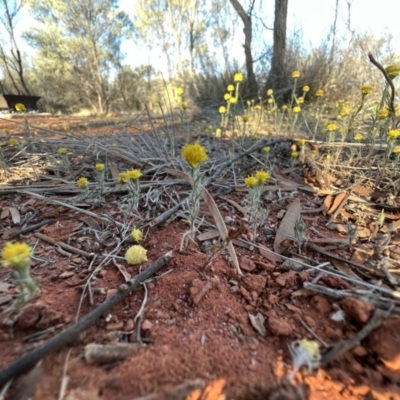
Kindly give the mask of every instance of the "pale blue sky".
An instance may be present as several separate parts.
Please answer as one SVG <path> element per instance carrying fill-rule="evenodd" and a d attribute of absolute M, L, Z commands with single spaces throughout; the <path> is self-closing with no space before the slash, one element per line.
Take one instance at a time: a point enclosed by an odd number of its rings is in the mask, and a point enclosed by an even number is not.
<path fill-rule="evenodd" d="M 396 6 L 400 0 L 339 0 L 338 31 L 341 36 L 347 31 L 348 13 L 347 3 L 352 3 L 351 10 L 350 28 L 358 33 L 369 32 L 378 37 L 390 33 L 394 36 L 395 51 L 400 54 L 400 28 L 399 15 L 396 11 Z M 326 38 L 333 21 L 336 0 L 289 0 L 288 23 L 288 37 L 291 33 L 302 31 L 303 39 L 306 45 L 315 46 L 321 43 L 322 38 Z M 160 60 L 159 55 L 150 52 L 136 44 L 131 40 L 123 44 L 123 51 L 127 54 L 126 63 L 135 67 L 141 64 L 152 63 L 157 66 Z M 262 7 L 265 24 L 269 27 L 273 27 L 274 0 L 262 0 Z M 240 27 L 237 31 L 239 37 L 231 51 L 243 63 L 243 37 L 240 19 L 239 21 Z M 20 33 L 36 23 L 28 15 L 22 14 L 21 19 L 17 27 L 17 33 Z M 132 18 L 134 11 L 134 0 L 121 0 L 121 6 Z M 21 41 L 21 49 L 31 55 L 35 53 Z M 264 36 L 272 42 L 272 32 L 267 32 Z"/>

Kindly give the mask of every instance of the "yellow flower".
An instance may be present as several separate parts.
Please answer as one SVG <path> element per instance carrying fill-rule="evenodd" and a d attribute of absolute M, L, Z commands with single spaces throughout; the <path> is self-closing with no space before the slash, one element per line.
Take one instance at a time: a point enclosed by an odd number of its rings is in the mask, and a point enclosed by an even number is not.
<path fill-rule="evenodd" d="M 363 139 L 363 135 L 361 133 L 357 133 L 354 137 L 355 141 L 357 142 L 361 142 Z"/>
<path fill-rule="evenodd" d="M 328 154 L 326 156 L 326 160 L 329 161 L 330 161 L 332 157 L 330 156 L 332 155 Z"/>
<path fill-rule="evenodd" d="M 176 88 L 176 95 L 178 96 L 182 96 L 184 93 L 184 89 L 180 87 Z"/>
<path fill-rule="evenodd" d="M 137 180 L 142 176 L 142 171 L 141 173 L 140 169 L 134 169 L 126 171 L 126 175 L 128 180 L 132 180 L 136 181 Z"/>
<path fill-rule="evenodd" d="M 268 89 L 267 91 L 267 95 L 270 96 L 273 94 L 273 89 Z"/>
<path fill-rule="evenodd" d="M 398 154 L 400 154 L 400 146 L 395 146 L 393 149 L 393 153 Z"/>
<path fill-rule="evenodd" d="M 298 140 L 298 143 L 300 147 L 303 147 L 305 144 L 306 140 L 303 138 L 302 138 Z"/>
<path fill-rule="evenodd" d="M 187 144 L 183 147 L 182 151 L 182 155 L 192 168 L 196 168 L 202 163 L 208 160 L 207 151 L 205 147 L 203 147 L 198 141 L 193 144 Z"/>
<path fill-rule="evenodd" d="M 293 107 L 293 113 L 295 113 L 295 114 L 300 112 L 301 110 L 302 109 L 298 106 L 294 106 L 296 107 Z"/>
<path fill-rule="evenodd" d="M 270 173 L 267 171 L 261 170 L 257 170 L 255 176 L 258 181 L 258 184 L 261 185 L 263 185 L 270 177 Z"/>
<path fill-rule="evenodd" d="M 127 251 L 125 255 L 125 260 L 126 260 L 128 264 L 134 265 L 141 264 L 146 261 L 148 260 L 147 257 L 147 250 L 143 247 L 140 245 L 135 245 L 130 247 Z"/>
<path fill-rule="evenodd" d="M 224 106 L 220 106 L 219 109 L 219 113 L 223 114 L 226 113 L 226 107 Z"/>
<path fill-rule="evenodd" d="M 224 100 L 226 100 L 226 101 L 230 99 L 231 97 L 232 96 L 228 93 L 225 93 L 224 96 Z"/>
<path fill-rule="evenodd" d="M 310 88 L 310 87 L 306 85 L 306 86 L 303 87 L 303 92 L 309 92 Z"/>
<path fill-rule="evenodd" d="M 9 141 L 9 145 L 11 146 L 15 146 L 19 143 L 18 142 L 16 139 L 12 138 L 10 138 Z"/>
<path fill-rule="evenodd" d="M 400 136 L 400 130 L 398 129 L 391 129 L 390 131 L 389 129 L 388 136 L 389 140 L 394 141 L 392 140 L 398 139 L 396 138 Z"/>
<path fill-rule="evenodd" d="M 350 113 L 350 108 L 347 106 L 343 106 L 341 110 L 340 116 L 341 115 L 343 117 L 349 115 Z"/>
<path fill-rule="evenodd" d="M 335 123 L 329 123 L 327 126 L 327 131 L 332 132 L 337 130 L 337 124 Z"/>
<path fill-rule="evenodd" d="M 282 109 L 285 110 L 289 109 L 288 108 L 288 107 L 285 103 L 283 106 L 282 104 Z"/>
<path fill-rule="evenodd" d="M 105 169 L 105 165 L 102 163 L 96 163 L 95 165 L 95 169 L 99 172 L 101 172 Z"/>
<path fill-rule="evenodd" d="M 218 138 L 221 134 L 221 129 L 219 128 L 217 128 L 215 132 L 215 134 Z"/>
<path fill-rule="evenodd" d="M 19 112 L 25 112 L 26 110 L 25 105 L 21 103 L 17 103 L 15 106 L 16 111 Z"/>
<path fill-rule="evenodd" d="M 291 158 L 295 159 L 298 158 L 299 154 L 297 151 L 293 151 L 291 154 Z"/>
<path fill-rule="evenodd" d="M 292 78 L 296 79 L 300 77 L 300 72 L 298 71 L 294 71 L 292 74 Z"/>
<path fill-rule="evenodd" d="M 391 65 L 385 68 L 385 69 L 391 80 L 392 79 L 393 79 L 399 75 L 400 71 L 400 67 L 396 65 Z"/>
<path fill-rule="evenodd" d="M 126 184 L 128 180 L 127 172 L 120 172 L 119 175 L 119 183 L 124 184 Z"/>
<path fill-rule="evenodd" d="M 243 80 L 243 74 L 241 73 L 236 73 L 234 76 L 234 82 L 242 82 Z"/>
<path fill-rule="evenodd" d="M 182 109 L 185 110 L 187 109 L 187 102 L 182 102 L 181 105 Z"/>
<path fill-rule="evenodd" d="M 234 85 L 230 84 L 227 88 L 228 92 L 230 92 L 234 91 Z"/>
<path fill-rule="evenodd" d="M 271 98 L 268 99 L 268 104 L 273 104 L 274 102 L 275 101 Z"/>
<path fill-rule="evenodd" d="M 137 243 L 141 242 L 143 239 L 143 234 L 142 230 L 135 228 L 134 227 L 131 233 L 131 236 L 133 240 Z"/>
<path fill-rule="evenodd" d="M 270 146 L 267 146 L 263 147 L 262 151 L 265 153 L 269 153 L 271 149 L 271 147 Z"/>
<path fill-rule="evenodd" d="M 89 183 L 87 178 L 83 177 L 82 177 L 77 180 L 77 184 L 79 188 L 84 189 L 88 187 L 88 183 Z"/>
<path fill-rule="evenodd" d="M 237 102 L 237 98 L 235 97 L 231 97 L 229 100 L 231 104 L 236 104 Z"/>
<path fill-rule="evenodd" d="M 250 176 L 246 178 L 245 177 L 244 183 L 245 181 L 245 185 L 249 188 L 253 188 L 258 185 L 258 179 L 254 176 Z"/>
<path fill-rule="evenodd" d="M 366 85 L 362 87 L 361 90 L 362 95 L 366 95 L 370 93 L 372 91 L 372 87 L 370 85 Z"/>
<path fill-rule="evenodd" d="M 1 262 L 4 267 L 10 267 L 14 269 L 22 268 L 26 268 L 30 264 L 32 249 L 28 244 L 24 243 L 17 243 L 7 242 L 4 247 L 2 253 L 1 258 Z"/>
<path fill-rule="evenodd" d="M 58 152 L 60 155 L 63 155 L 67 154 L 67 148 L 65 147 L 59 147 Z"/>
<path fill-rule="evenodd" d="M 242 115 L 242 119 L 244 123 L 248 122 L 249 120 L 249 116 L 247 115 Z"/>
<path fill-rule="evenodd" d="M 303 97 L 299 97 L 296 99 L 298 104 L 303 104 L 304 102 L 304 98 Z"/>
<path fill-rule="evenodd" d="M 389 115 L 389 110 L 385 108 L 384 108 L 380 110 L 379 109 L 378 115 L 378 119 L 382 120 L 387 118 Z"/>
<path fill-rule="evenodd" d="M 322 97 L 324 95 L 324 91 L 322 89 L 318 89 L 320 90 L 317 90 L 315 95 L 317 96 L 315 97 Z"/>

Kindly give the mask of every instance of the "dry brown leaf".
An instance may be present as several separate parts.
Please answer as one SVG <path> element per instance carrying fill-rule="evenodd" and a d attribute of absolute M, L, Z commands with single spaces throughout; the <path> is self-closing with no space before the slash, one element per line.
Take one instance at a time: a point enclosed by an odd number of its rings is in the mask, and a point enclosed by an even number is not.
<path fill-rule="evenodd" d="M 210 240 L 216 238 L 220 236 L 219 230 L 217 229 L 212 229 L 214 230 L 207 231 L 203 233 L 198 235 L 197 238 L 200 241 Z"/>
<path fill-rule="evenodd" d="M 220 196 L 218 197 L 226 201 L 233 206 L 240 212 L 244 215 L 246 215 L 246 212 L 245 208 L 240 205 L 235 201 L 224 196 Z"/>
<path fill-rule="evenodd" d="M 273 251 L 262 246 L 259 246 L 259 251 L 261 255 L 270 261 L 275 264 L 276 263 L 281 262 L 283 261 L 281 257 L 273 252 Z"/>
<path fill-rule="evenodd" d="M 17 208 L 13 207 L 9 207 L 9 210 L 11 214 L 12 220 L 14 224 L 19 224 L 21 220 L 20 214 Z"/>
<path fill-rule="evenodd" d="M 294 238 L 294 227 L 296 222 L 301 215 L 301 205 L 299 199 L 295 199 L 290 205 L 277 231 L 274 243 L 274 251 L 279 254 L 284 250 L 281 245 L 284 240 L 290 238 Z"/>
<path fill-rule="evenodd" d="M 126 270 L 125 266 L 118 263 L 117 263 L 114 258 L 113 261 L 114 265 L 118 268 L 120 272 L 123 276 L 125 280 L 125 282 L 128 282 L 131 278 L 131 276 L 127 270 Z"/>
<path fill-rule="evenodd" d="M 9 207 L 5 207 L 2 211 L 0 217 L 0 219 L 4 219 L 8 217 L 10 213 Z"/>
<path fill-rule="evenodd" d="M 204 189 L 202 196 L 210 211 L 213 217 L 217 227 L 223 240 L 225 240 L 228 234 L 228 229 L 227 229 L 223 218 L 219 211 L 218 207 L 213 198 L 207 190 L 208 189 Z M 227 249 L 229 253 L 231 261 L 235 267 L 238 274 L 242 275 L 236 253 L 234 248 L 232 242 L 229 242 Z"/>
<path fill-rule="evenodd" d="M 248 314 L 250 322 L 254 329 L 263 337 L 267 336 L 266 335 L 266 329 L 264 324 L 265 320 L 264 316 L 260 313 L 257 313 L 256 317 L 251 314 Z"/>
<path fill-rule="evenodd" d="M 336 211 L 348 194 L 347 192 L 343 192 L 339 194 L 335 197 L 335 198 L 327 213 L 329 215 L 333 214 Z"/>

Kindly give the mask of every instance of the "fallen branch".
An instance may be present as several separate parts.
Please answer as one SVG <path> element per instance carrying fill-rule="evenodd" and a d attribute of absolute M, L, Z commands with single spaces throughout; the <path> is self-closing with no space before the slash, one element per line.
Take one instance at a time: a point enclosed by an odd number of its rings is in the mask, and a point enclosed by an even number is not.
<path fill-rule="evenodd" d="M 171 251 L 161 257 L 144 271 L 129 281 L 121 285 L 116 293 L 90 312 L 75 324 L 48 341 L 44 345 L 33 350 L 12 363 L 4 369 L 0 371 L 0 389 L 11 379 L 30 369 L 40 360 L 48 354 L 59 349 L 63 346 L 68 345 L 78 340 L 82 332 L 86 330 L 91 325 L 100 317 L 105 314 L 108 310 L 128 296 L 132 291 L 137 289 L 156 272 L 167 264 L 172 258 Z"/>

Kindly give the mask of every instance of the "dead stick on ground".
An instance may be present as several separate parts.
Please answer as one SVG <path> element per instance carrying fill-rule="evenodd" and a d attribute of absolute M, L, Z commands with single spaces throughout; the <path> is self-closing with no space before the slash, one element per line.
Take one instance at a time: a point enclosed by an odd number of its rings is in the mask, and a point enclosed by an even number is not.
<path fill-rule="evenodd" d="M 4 369 L 0 371 L 0 389 L 12 378 L 32 368 L 35 364 L 49 353 L 57 350 L 63 346 L 70 344 L 78 340 L 82 332 L 86 330 L 91 325 L 100 317 L 105 314 L 108 310 L 128 296 L 134 290 L 140 288 L 142 283 L 148 279 L 156 272 L 167 264 L 172 258 L 172 253 L 170 252 L 162 256 L 154 263 L 133 279 L 121 285 L 116 293 L 89 313 L 75 324 L 48 341 L 44 345 L 33 350 L 12 363 Z"/>
<path fill-rule="evenodd" d="M 35 233 L 32 235 L 43 241 L 52 244 L 52 245 L 61 247 L 61 248 L 70 252 L 73 253 L 83 256 L 89 259 L 90 259 L 95 256 L 95 253 L 89 253 L 66 244 L 63 242 L 57 241 L 51 238 L 50 237 L 40 233 Z"/>
<path fill-rule="evenodd" d="M 368 323 L 355 335 L 351 338 L 347 340 L 341 341 L 336 345 L 329 352 L 322 356 L 321 365 L 326 364 L 332 361 L 340 355 L 345 352 L 351 349 L 360 343 L 364 339 L 374 330 L 379 327 L 382 323 L 382 316 L 380 310 L 375 310 L 374 314 L 370 319 Z"/>

